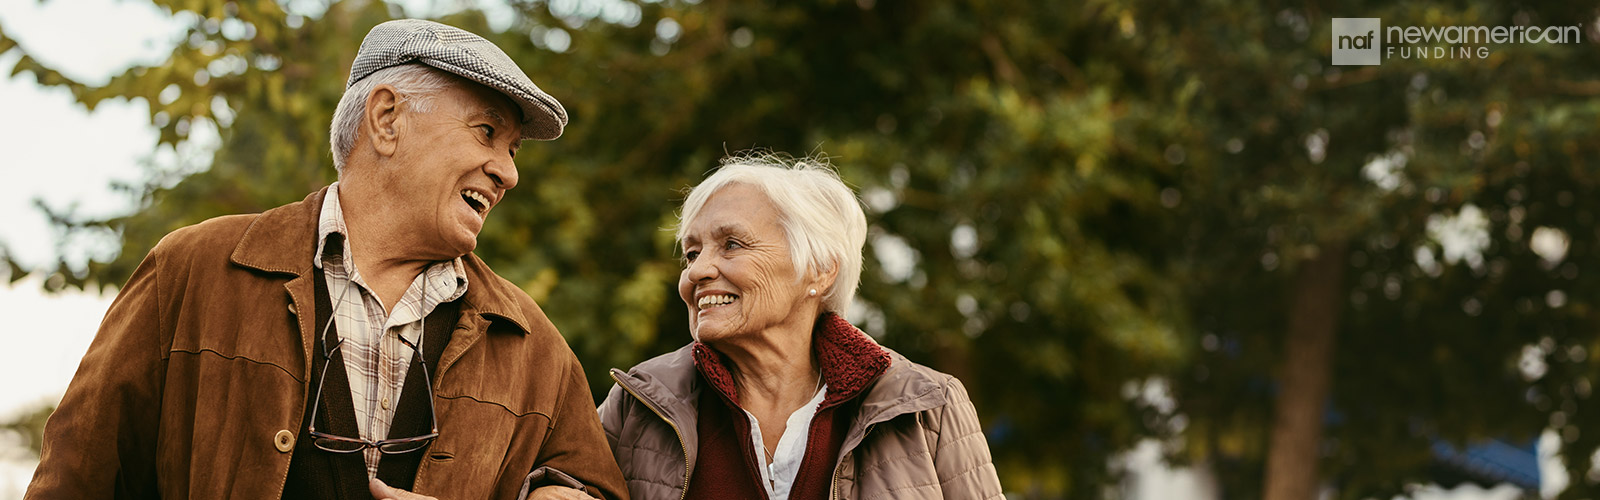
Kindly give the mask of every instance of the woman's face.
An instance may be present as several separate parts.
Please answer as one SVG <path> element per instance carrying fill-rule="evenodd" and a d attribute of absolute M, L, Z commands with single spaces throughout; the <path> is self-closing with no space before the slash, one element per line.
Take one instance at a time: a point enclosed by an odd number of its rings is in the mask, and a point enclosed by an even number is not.
<path fill-rule="evenodd" d="M 698 341 L 712 343 L 787 325 L 808 329 L 815 318 L 815 307 L 803 307 L 807 292 L 794 267 L 785 234 L 779 221 L 779 212 L 764 193 L 751 185 L 734 184 L 722 188 L 710 197 L 694 221 L 686 228 L 682 244 L 685 263 L 679 282 L 679 293 L 688 310 L 690 331 Z"/>

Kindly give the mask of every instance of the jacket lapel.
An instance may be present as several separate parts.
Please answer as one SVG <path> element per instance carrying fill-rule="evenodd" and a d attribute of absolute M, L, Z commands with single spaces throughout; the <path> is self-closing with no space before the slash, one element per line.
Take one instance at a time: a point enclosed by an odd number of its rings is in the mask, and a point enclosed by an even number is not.
<path fill-rule="evenodd" d="M 526 335 L 531 331 L 530 324 L 550 325 L 548 321 L 531 299 L 518 288 L 493 273 L 481 259 L 471 253 L 461 256 L 468 282 L 467 292 L 459 301 L 461 305 L 458 320 L 453 323 L 454 330 L 449 343 L 442 351 L 435 378 L 440 377 L 449 372 L 468 350 L 482 339 L 492 324 L 498 321 L 507 325 L 517 334 Z M 530 319 L 524 311 L 530 311 L 540 316 Z"/>
<path fill-rule="evenodd" d="M 230 255 L 230 263 L 263 272 L 292 275 L 292 279 L 285 284 L 289 312 L 297 317 L 305 361 L 299 378 L 306 384 L 309 393 L 313 368 L 315 329 L 315 294 L 312 279 L 312 261 L 316 246 L 315 236 L 317 220 L 327 187 L 310 194 L 303 200 L 269 210 L 261 214 L 250 224 Z"/>
<path fill-rule="evenodd" d="M 288 204 L 265 211 L 256 218 L 246 230 L 230 256 L 230 261 L 237 265 L 267 272 L 303 276 L 310 273 L 316 246 L 316 227 L 323 199 L 327 191 L 326 187 L 310 194 L 302 201 Z"/>

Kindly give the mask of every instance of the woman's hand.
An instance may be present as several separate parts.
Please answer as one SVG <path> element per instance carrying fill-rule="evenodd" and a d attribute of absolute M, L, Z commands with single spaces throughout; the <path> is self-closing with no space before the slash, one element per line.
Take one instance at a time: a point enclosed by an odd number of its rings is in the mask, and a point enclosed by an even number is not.
<path fill-rule="evenodd" d="M 561 486 L 551 486 L 540 487 L 530 493 L 526 500 L 594 500 L 585 491 Z M 374 478 L 369 481 L 369 489 L 375 500 L 437 500 L 436 498 L 390 487 L 378 479 Z"/>
<path fill-rule="evenodd" d="M 550 485 L 538 488 L 531 492 L 526 500 L 595 500 L 588 493 L 582 490 L 561 486 Z"/>

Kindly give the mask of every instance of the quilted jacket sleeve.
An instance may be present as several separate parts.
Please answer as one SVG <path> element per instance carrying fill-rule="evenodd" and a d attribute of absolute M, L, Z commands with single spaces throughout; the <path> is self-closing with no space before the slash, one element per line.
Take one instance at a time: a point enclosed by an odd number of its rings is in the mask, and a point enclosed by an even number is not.
<path fill-rule="evenodd" d="M 946 499 L 1003 499 L 1002 491 L 982 427 L 970 398 L 960 381 L 954 377 L 948 377 L 945 386 L 947 404 L 931 413 L 935 420 L 929 423 L 938 436 L 934 445 L 934 461 L 940 489 Z"/>
<path fill-rule="evenodd" d="M 625 420 L 626 404 L 622 401 L 625 395 L 620 386 L 613 384 L 609 391 L 607 396 L 597 409 L 601 423 L 610 447 L 614 455 L 618 452 L 618 442 L 622 424 Z"/>

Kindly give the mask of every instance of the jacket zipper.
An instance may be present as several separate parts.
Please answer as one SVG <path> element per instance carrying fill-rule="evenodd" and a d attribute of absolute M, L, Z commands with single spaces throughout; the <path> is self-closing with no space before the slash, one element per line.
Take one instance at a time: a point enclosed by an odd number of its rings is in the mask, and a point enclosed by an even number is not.
<path fill-rule="evenodd" d="M 842 460 L 841 463 L 836 465 L 831 478 L 829 493 L 829 499 L 833 500 L 838 497 L 837 488 L 837 481 L 839 474 L 839 467 L 843 464 Z M 845 456 L 848 457 L 849 453 Z"/>
<path fill-rule="evenodd" d="M 841 460 L 834 468 L 830 483 L 829 499 L 833 500 L 838 498 L 837 482 L 839 475 L 839 469 L 843 464 L 845 460 Z M 863 443 L 865 440 L 865 436 L 870 433 L 872 429 L 876 424 L 869 424 L 864 428 L 863 435 Z M 849 459 L 853 455 L 854 449 L 850 449 L 842 456 Z M 858 442 L 857 447 L 860 447 Z"/>
<path fill-rule="evenodd" d="M 684 458 L 684 479 L 683 488 L 679 500 L 685 499 L 687 495 L 687 488 L 689 484 L 691 471 L 687 455 L 687 447 L 684 441 L 683 435 L 676 424 L 672 420 L 668 418 L 648 400 L 639 396 L 629 385 L 624 383 L 617 375 L 617 372 L 613 370 L 610 374 L 614 381 L 627 392 L 649 409 L 670 426 L 673 430 L 680 443 Z"/>

